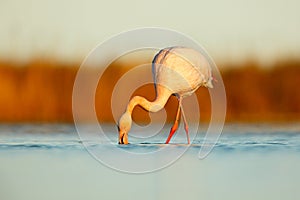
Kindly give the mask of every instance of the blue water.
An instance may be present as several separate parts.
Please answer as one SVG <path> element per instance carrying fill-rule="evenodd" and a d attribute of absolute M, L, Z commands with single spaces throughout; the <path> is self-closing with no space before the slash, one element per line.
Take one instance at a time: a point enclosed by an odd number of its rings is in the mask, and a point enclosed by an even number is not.
<path fill-rule="evenodd" d="M 142 142 L 130 137 L 131 144 L 124 147 L 117 145 L 117 136 L 113 129 L 108 124 L 106 130 L 112 143 L 98 143 L 97 140 L 81 141 L 73 125 L 34 125 L 28 124 L 8 125 L 2 124 L 0 128 L 0 199 L 73 199 L 186 199 L 300 199 L 300 124 L 227 124 L 224 128 L 223 133 L 212 152 L 203 160 L 198 159 L 198 154 L 203 142 L 204 130 L 200 130 L 193 143 L 181 157 L 170 165 L 154 172 L 142 174 L 134 174 L 124 173 L 111 168 L 95 159 L 86 149 L 82 143 L 93 149 L 104 149 L 101 154 L 108 155 L 122 164 L 131 160 L 116 153 L 113 149 L 120 148 L 130 152 L 140 152 L 144 153 L 165 149 L 175 152 L 186 148 L 184 133 L 178 133 L 174 139 L 178 144 L 163 145 L 167 135 L 158 136 L 154 141 L 150 139 Z M 157 163 L 161 159 L 166 159 L 172 155 L 167 154 L 159 158 L 151 158 L 150 163 Z M 142 165 L 138 160 L 133 165 Z"/>

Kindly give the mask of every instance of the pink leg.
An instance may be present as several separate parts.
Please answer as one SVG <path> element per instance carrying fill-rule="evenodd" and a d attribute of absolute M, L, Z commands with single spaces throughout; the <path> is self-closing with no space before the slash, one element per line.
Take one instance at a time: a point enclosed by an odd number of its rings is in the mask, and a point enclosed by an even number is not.
<path fill-rule="evenodd" d="M 182 106 L 180 101 L 180 103 L 181 111 L 184 122 L 184 126 L 187 138 L 188 145 L 189 143 L 190 145 L 190 140 L 188 130 L 188 124 L 186 120 L 184 112 Z"/>
<path fill-rule="evenodd" d="M 179 100 L 178 108 L 175 121 L 174 124 L 171 129 L 168 137 L 165 143 L 168 144 L 174 134 L 178 128 L 178 125 L 180 113 L 180 104 L 181 100 Z"/>

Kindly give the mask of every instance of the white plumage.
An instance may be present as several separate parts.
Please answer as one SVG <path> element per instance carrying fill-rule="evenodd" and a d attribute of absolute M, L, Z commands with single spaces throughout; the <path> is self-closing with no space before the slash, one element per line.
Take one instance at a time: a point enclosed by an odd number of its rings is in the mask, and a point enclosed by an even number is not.
<path fill-rule="evenodd" d="M 155 85 L 159 84 L 169 88 L 174 94 L 178 94 L 183 97 L 188 96 L 196 90 L 202 85 L 208 87 L 212 88 L 212 82 L 211 69 L 208 62 L 201 53 L 195 50 L 190 48 L 180 47 L 170 47 L 162 50 L 156 55 L 153 61 L 152 68 L 153 77 Z"/>

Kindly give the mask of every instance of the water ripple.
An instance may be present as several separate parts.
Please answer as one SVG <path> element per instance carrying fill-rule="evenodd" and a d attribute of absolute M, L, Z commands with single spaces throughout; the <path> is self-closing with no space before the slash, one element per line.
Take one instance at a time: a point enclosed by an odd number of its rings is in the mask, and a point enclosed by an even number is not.
<path fill-rule="evenodd" d="M 0 126 L 0 150 L 50 150 L 54 149 L 65 150 L 84 150 L 86 145 L 92 148 L 106 148 L 108 151 L 116 147 L 125 150 L 140 152 L 149 152 L 158 150 L 166 147 L 176 149 L 184 148 L 187 146 L 186 142 L 185 134 L 176 133 L 177 134 L 172 142 L 177 143 L 181 141 L 183 144 L 172 144 L 166 145 L 163 143 L 166 139 L 166 135 L 161 135 L 156 138 L 148 141 L 141 141 L 137 139 L 131 138 L 131 144 L 126 146 L 122 145 L 117 145 L 117 139 L 114 132 L 109 132 L 108 134 L 111 138 L 112 143 L 109 143 L 97 140 L 92 140 L 83 142 L 79 139 L 74 127 L 66 125 L 48 126 L 44 126 L 37 128 L 33 125 L 21 126 Z M 300 132 L 298 127 L 281 129 L 269 129 L 265 128 L 261 130 L 262 126 L 255 129 L 251 126 L 247 127 L 232 126 L 224 129 L 224 132 L 215 146 L 215 151 L 220 152 L 231 152 L 284 151 L 289 151 L 300 152 Z M 190 146 L 191 150 L 199 151 L 204 144 L 204 137 L 203 133 L 200 133 Z"/>

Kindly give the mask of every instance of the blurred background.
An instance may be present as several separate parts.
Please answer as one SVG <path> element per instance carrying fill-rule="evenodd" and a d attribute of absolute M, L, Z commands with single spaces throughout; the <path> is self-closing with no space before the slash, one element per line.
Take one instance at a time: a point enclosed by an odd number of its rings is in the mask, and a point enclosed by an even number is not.
<path fill-rule="evenodd" d="M 85 56 L 97 45 L 115 34 L 138 27 L 151 26 L 174 29 L 192 37 L 206 49 L 214 60 L 221 71 L 227 94 L 227 121 L 244 121 L 248 122 L 265 121 L 278 121 L 282 122 L 299 121 L 300 117 L 300 14 L 299 10 L 300 2 L 296 0 L 266 0 L 242 1 L 238 0 L 220 1 L 160 1 L 156 0 L 148 1 L 127 0 L 123 1 L 86 1 L 54 0 L 50 1 L 40 0 L 0 0 L 0 122 L 72 122 L 72 90 L 76 73 Z M 136 59 L 121 59 L 114 62 L 105 72 L 95 98 L 97 103 L 96 108 L 99 120 L 107 122 L 113 122 L 110 106 L 110 98 L 113 87 L 119 77 L 131 68 L 139 64 L 151 61 L 152 56 L 147 56 Z M 208 121 L 210 116 L 209 97 L 206 89 L 201 88 L 196 92 L 200 102 L 202 121 Z M 145 95 L 149 100 L 154 99 L 154 88 L 150 84 L 138 89 L 135 94 Z M 177 100 L 172 97 L 166 106 L 169 120 L 173 120 L 177 104 Z M 134 113 L 134 120 L 149 121 L 149 115 L 141 109 L 137 108 Z"/>

